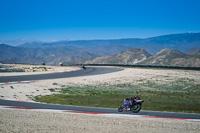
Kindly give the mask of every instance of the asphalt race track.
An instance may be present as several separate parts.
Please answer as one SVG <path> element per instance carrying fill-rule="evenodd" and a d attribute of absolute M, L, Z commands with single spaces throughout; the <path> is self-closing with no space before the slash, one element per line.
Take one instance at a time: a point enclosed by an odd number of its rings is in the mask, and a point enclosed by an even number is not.
<path fill-rule="evenodd" d="M 164 112 L 154 111 L 144 111 L 142 110 L 138 113 L 133 113 L 130 111 L 118 112 L 118 110 L 116 109 L 105 108 L 87 107 L 74 106 L 66 105 L 49 104 L 41 103 L 25 102 L 19 101 L 15 101 L 0 99 L 0 105 L 3 106 L 10 106 L 19 107 L 23 107 L 26 109 L 46 109 L 61 110 L 65 111 L 66 110 L 76 111 L 85 112 L 105 113 L 112 114 L 119 114 L 136 115 L 151 116 L 167 118 L 175 118 L 192 119 L 200 119 L 200 114 L 179 113 Z"/>
<path fill-rule="evenodd" d="M 123 70 L 124 69 L 118 68 L 105 68 L 101 67 L 103 68 L 97 67 L 87 67 L 87 69 L 80 70 L 76 71 L 67 72 L 55 73 L 42 74 L 32 75 L 14 76 L 1 76 L 0 79 L 0 83 L 7 82 L 14 82 L 21 81 L 36 80 L 53 79 L 61 78 L 65 78 L 81 76 L 94 75 L 109 73 L 115 72 Z"/>
<path fill-rule="evenodd" d="M 200 119 L 200 114 L 179 113 L 164 112 L 152 111 L 146 111 L 142 110 L 138 113 L 133 113 L 130 111 L 118 112 L 118 110 L 116 109 L 103 108 L 89 107 L 72 106 L 68 105 L 61 105 L 51 104 L 39 103 L 27 102 L 8 100 L 4 99 L 0 99 L 0 106 L 5 106 L 21 107 L 29 109 L 46 109 L 61 110 L 65 111 L 66 110 L 76 111 L 87 112 L 104 113 L 120 115 L 138 115 L 164 118 L 168 118 L 193 119 Z M 100 67 L 95 68 L 91 67 L 87 67 L 87 69 L 75 71 L 74 72 L 56 73 L 47 74 L 39 75 L 35 75 L 15 76 L 10 76 L 0 77 L 0 83 L 3 82 L 23 81 L 24 80 L 36 80 L 49 79 L 62 78 L 66 78 L 78 76 L 95 75 L 108 73 L 115 72 L 123 70 L 124 69 L 118 68 L 98 68 Z"/>

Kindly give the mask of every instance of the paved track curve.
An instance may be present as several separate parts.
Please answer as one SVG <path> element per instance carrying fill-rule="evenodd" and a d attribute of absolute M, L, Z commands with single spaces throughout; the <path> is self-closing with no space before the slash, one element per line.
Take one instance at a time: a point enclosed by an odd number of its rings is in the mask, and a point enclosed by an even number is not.
<path fill-rule="evenodd" d="M 50 104 L 42 103 L 25 102 L 19 101 L 15 101 L 0 99 L 0 105 L 3 106 L 21 107 L 25 109 L 43 109 L 64 110 L 62 111 L 68 110 L 82 112 L 96 113 L 103 113 L 119 115 L 131 115 L 142 116 L 159 118 L 182 119 L 195 119 L 200 120 L 200 114 L 180 113 L 165 112 L 153 111 L 146 111 L 142 110 L 138 113 L 133 113 L 130 111 L 120 112 L 119 113 L 117 109 L 104 108 L 88 107 L 75 106 L 65 105 Z"/>
<path fill-rule="evenodd" d="M 50 79 L 65 78 L 81 76 L 94 75 L 109 73 L 115 72 L 123 70 L 124 69 L 118 68 L 105 68 L 101 67 L 103 68 L 97 67 L 87 67 L 87 69 L 85 69 L 81 70 L 81 69 L 77 71 L 66 72 L 54 73 L 43 74 L 29 75 L 13 76 L 0 76 L 0 83 L 9 82 L 25 81 L 32 80 L 39 80 Z"/>
<path fill-rule="evenodd" d="M 65 111 L 66 110 L 76 111 L 89 112 L 104 113 L 121 115 L 138 115 L 162 118 L 168 118 L 193 119 L 200 119 L 200 114 L 179 113 L 162 112 L 154 111 L 144 111 L 142 110 L 138 113 L 132 113 L 131 111 L 119 112 L 118 113 L 117 109 L 102 108 L 90 107 L 82 107 L 78 106 L 62 105 L 51 104 L 39 103 L 25 102 L 19 101 L 15 101 L 3 99 L 0 99 L 0 105 L 5 107 L 7 106 L 20 107 L 34 109 L 46 109 L 61 110 Z M 8 82 L 15 81 L 28 80 L 35 80 L 61 78 L 65 78 L 79 76 L 93 75 L 102 74 L 120 71 L 124 69 L 116 68 L 101 68 L 97 67 L 97 68 L 88 67 L 87 69 L 78 71 L 63 73 L 58 73 L 39 75 L 32 75 L 18 76 L 14 76 L 0 77 L 0 82 Z"/>

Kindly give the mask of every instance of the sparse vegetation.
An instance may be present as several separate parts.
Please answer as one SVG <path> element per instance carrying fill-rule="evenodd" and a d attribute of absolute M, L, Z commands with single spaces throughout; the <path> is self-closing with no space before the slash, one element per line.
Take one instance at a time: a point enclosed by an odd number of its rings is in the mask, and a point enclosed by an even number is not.
<path fill-rule="evenodd" d="M 58 85 L 58 83 L 53 83 L 53 85 Z"/>
<path fill-rule="evenodd" d="M 15 99 L 16 97 L 17 99 L 17 95 L 13 95 Z"/>
<path fill-rule="evenodd" d="M 47 71 L 47 68 L 45 67 L 32 67 L 33 71 Z"/>
<path fill-rule="evenodd" d="M 48 91 L 55 92 L 55 89 L 52 88 L 47 90 L 50 90 Z"/>
<path fill-rule="evenodd" d="M 72 105 L 85 106 L 104 107 L 113 108 L 117 108 L 121 105 L 124 98 L 134 96 L 132 95 L 137 94 L 145 101 L 143 105 L 143 109 L 146 110 L 168 111 L 179 112 L 200 113 L 200 84 L 191 84 L 195 81 L 191 79 L 179 79 L 169 84 L 159 84 L 155 82 L 150 81 L 146 81 L 143 83 L 135 85 L 129 84 L 120 84 L 112 85 L 104 84 L 97 87 L 97 86 L 88 85 L 84 86 L 72 86 L 65 88 L 60 88 L 60 94 L 56 94 L 43 96 L 36 96 L 35 101 L 45 102 L 49 103 L 60 104 Z M 146 87 L 153 88 L 150 90 L 145 90 Z M 51 89 L 53 91 L 55 90 Z"/>
<path fill-rule="evenodd" d="M 33 100 L 33 95 L 26 95 L 29 99 Z"/>
<path fill-rule="evenodd" d="M 20 68 L 15 68 L 14 66 L 8 65 L 0 64 L 0 72 L 24 72 L 24 70 Z"/>
<path fill-rule="evenodd" d="M 66 86 L 65 85 L 61 85 L 62 88 Z"/>
<path fill-rule="evenodd" d="M 53 68 L 45 66 L 38 66 L 34 65 L 36 66 L 33 65 L 19 64 L 15 65 L 12 65 L 11 67 L 11 65 L 6 67 L 6 69 L 11 69 L 12 68 L 14 72 L 14 70 L 17 71 L 15 70 L 22 72 L 20 71 L 27 72 L 38 72 L 47 71 L 51 70 L 49 71 L 53 70 Z"/>

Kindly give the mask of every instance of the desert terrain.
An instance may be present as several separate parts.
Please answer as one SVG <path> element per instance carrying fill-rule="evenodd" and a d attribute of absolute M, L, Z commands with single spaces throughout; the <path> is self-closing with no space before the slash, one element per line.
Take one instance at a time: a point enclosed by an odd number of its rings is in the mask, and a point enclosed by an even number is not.
<path fill-rule="evenodd" d="M 83 114 L 67 113 L 49 112 L 45 112 L 25 110 L 0 109 L 0 132 L 188 132 L 200 132 L 200 123 L 198 122 L 186 120 L 163 119 L 147 118 L 137 118 L 133 117 L 113 116 L 107 116 Z M 178 70 L 150 69 L 130 68 L 124 68 L 123 71 L 100 75 L 85 76 L 68 78 L 61 79 L 45 80 L 36 81 L 32 83 L 8 84 L 0 85 L 0 98 L 35 102 L 31 99 L 35 96 L 40 95 L 46 95 L 56 93 L 49 90 L 51 88 L 62 88 L 62 86 L 101 85 L 126 84 L 139 84 L 140 82 L 149 81 L 149 80 L 160 83 L 167 83 L 171 81 L 179 79 L 183 79 L 187 80 L 192 79 L 194 83 L 198 84 L 200 80 L 200 71 Z M 42 73 L 62 71 L 77 69 L 77 67 L 67 67 L 53 66 L 55 67 L 47 66 L 46 72 L 42 71 L 31 71 L 33 66 L 20 66 L 14 65 L 19 68 L 27 67 L 26 72 L 16 73 L 0 73 L 0 76 L 5 76 Z M 150 87 L 142 89 L 150 89 L 154 89 Z"/>
<path fill-rule="evenodd" d="M 22 110 L 18 110 L 0 109 L 0 132 L 53 132 L 74 133 L 78 132 L 97 133 L 105 132 L 106 133 L 114 133 L 112 132 L 119 133 L 123 132 L 132 133 L 140 133 L 138 132 L 147 133 L 173 133 L 171 132 L 178 133 L 199 133 L 200 129 L 199 122 L 197 122 L 186 120 L 165 119 L 151 118 L 138 118 L 134 117 L 116 116 L 105 116 L 97 115 L 83 114 L 52 112 L 44 112 L 36 111 Z"/>

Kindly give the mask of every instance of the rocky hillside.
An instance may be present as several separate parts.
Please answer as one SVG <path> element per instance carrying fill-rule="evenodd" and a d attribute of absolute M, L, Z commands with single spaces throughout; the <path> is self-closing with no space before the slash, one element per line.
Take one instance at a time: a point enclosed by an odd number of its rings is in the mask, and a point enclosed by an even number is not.
<path fill-rule="evenodd" d="M 200 67 L 200 56 L 197 54 L 190 55 L 182 53 L 182 52 L 175 50 L 164 49 L 162 50 L 155 55 L 150 57 L 146 60 L 140 63 L 144 64 L 148 64 L 165 65 L 182 66 L 199 67 Z"/>
<path fill-rule="evenodd" d="M 190 54 L 200 53 L 200 48 L 196 47 L 190 49 L 185 53 Z"/>
<path fill-rule="evenodd" d="M 156 55 L 152 56 L 143 49 L 132 49 L 130 50 L 124 51 L 118 54 L 113 55 L 109 56 L 98 57 L 92 60 L 89 60 L 84 63 L 87 64 L 145 64 L 164 65 L 181 66 L 200 67 L 200 54 L 199 52 L 195 52 L 197 53 L 191 55 L 187 54 L 181 52 L 176 50 L 164 49 L 157 53 Z"/>
<path fill-rule="evenodd" d="M 127 50 L 122 52 L 118 54 L 108 56 L 98 57 L 92 60 L 87 61 L 84 63 L 89 64 L 136 64 L 141 62 L 145 60 L 151 56 L 150 54 L 143 49 L 129 49 L 131 50 Z"/>
<path fill-rule="evenodd" d="M 155 55 L 150 57 L 146 60 L 141 63 L 148 64 L 152 64 L 167 65 L 172 65 L 171 62 L 172 64 L 173 60 L 179 58 L 177 59 L 182 58 L 187 58 L 187 55 L 179 51 L 175 50 L 164 49 L 162 50 Z"/>

